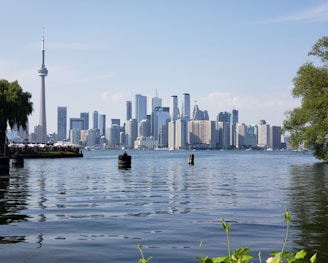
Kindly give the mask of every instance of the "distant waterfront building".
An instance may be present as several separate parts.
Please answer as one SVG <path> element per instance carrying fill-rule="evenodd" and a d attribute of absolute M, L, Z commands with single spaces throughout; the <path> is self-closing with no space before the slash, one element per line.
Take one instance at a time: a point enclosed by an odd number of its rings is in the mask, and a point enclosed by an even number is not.
<path fill-rule="evenodd" d="M 272 126 L 270 127 L 269 138 L 269 147 L 275 150 L 280 149 L 281 149 L 281 135 L 280 130 L 281 132 L 281 127 L 279 126 Z"/>
<path fill-rule="evenodd" d="M 192 120 L 188 122 L 188 144 L 193 147 L 200 148 L 215 148 L 217 143 L 217 139 L 216 126 L 215 121 L 203 120 Z"/>
<path fill-rule="evenodd" d="M 162 99 L 156 96 L 157 97 L 153 97 L 151 101 L 151 112 L 153 112 L 155 108 L 160 107 L 162 107 Z"/>
<path fill-rule="evenodd" d="M 81 118 L 70 118 L 70 130 L 74 129 L 79 130 L 79 131 L 84 130 L 84 123 L 85 119 Z"/>
<path fill-rule="evenodd" d="M 80 118 L 84 119 L 84 125 L 83 130 L 89 130 L 89 112 L 84 112 L 80 113 Z"/>
<path fill-rule="evenodd" d="M 186 121 L 189 121 L 190 119 L 190 94 L 188 93 L 183 93 L 182 109 L 181 118 Z"/>
<path fill-rule="evenodd" d="M 170 111 L 170 115 L 171 121 L 176 121 L 174 120 L 178 119 L 179 115 L 178 102 L 178 97 L 176 95 L 172 95 L 170 99 L 170 105 L 169 109 Z"/>
<path fill-rule="evenodd" d="M 248 144 L 248 140 L 247 127 L 244 123 L 237 122 L 239 123 L 236 123 L 236 148 L 240 149 L 247 148 Z"/>
<path fill-rule="evenodd" d="M 236 125 L 238 121 L 238 110 L 233 109 L 230 118 L 230 144 L 232 147 L 236 147 Z"/>
<path fill-rule="evenodd" d="M 260 120 L 259 124 L 258 125 L 258 146 L 261 147 L 265 148 L 269 147 L 269 135 L 270 133 L 269 126 L 266 122 L 265 120 Z"/>
<path fill-rule="evenodd" d="M 149 137 L 150 135 L 150 121 L 147 119 L 143 119 L 145 120 L 141 120 L 138 124 L 138 137 Z"/>
<path fill-rule="evenodd" d="M 126 101 L 126 120 L 130 120 L 132 117 L 132 102 L 130 101 Z"/>
<path fill-rule="evenodd" d="M 98 123 L 98 111 L 94 111 L 93 114 L 93 129 L 98 129 L 99 128 Z"/>
<path fill-rule="evenodd" d="M 168 133 L 163 130 L 167 129 L 167 124 L 170 119 L 170 116 L 169 107 L 157 107 L 153 110 L 151 118 L 151 135 L 154 136 L 155 140 L 157 140 L 160 147 L 162 148 L 164 140 L 166 143 L 167 139 L 167 134 Z M 166 138 L 161 137 L 166 135 Z"/>
<path fill-rule="evenodd" d="M 157 143 L 152 136 L 148 137 L 137 137 L 135 141 L 134 142 L 134 149 L 148 149 L 152 150 L 156 148 L 157 148 Z"/>
<path fill-rule="evenodd" d="M 80 130 L 76 129 L 71 129 L 70 132 L 70 142 L 75 145 L 79 145 L 80 143 L 80 137 L 81 135 Z"/>
<path fill-rule="evenodd" d="M 198 106 L 199 105 L 194 105 L 192 120 L 209 120 L 209 116 L 207 111 L 205 110 L 206 111 L 201 111 Z"/>
<path fill-rule="evenodd" d="M 181 119 L 177 119 L 176 121 L 170 121 L 168 124 L 168 148 L 173 150 L 176 149 L 180 149 L 186 146 L 187 142 L 186 138 L 185 137 L 187 133 L 186 132 L 187 127 L 186 125 L 186 121 L 185 121 Z"/>
<path fill-rule="evenodd" d="M 100 114 L 99 117 L 99 131 L 100 129 L 99 134 L 101 136 L 105 136 L 106 122 L 106 115 L 102 114 Z"/>
<path fill-rule="evenodd" d="M 92 147 L 96 145 L 97 143 L 97 129 L 89 129 L 87 132 L 86 145 Z"/>
<path fill-rule="evenodd" d="M 67 139 L 67 107 L 59 106 L 57 109 L 57 140 L 59 141 L 63 141 Z"/>
<path fill-rule="evenodd" d="M 48 139 L 47 136 L 46 114 L 45 90 L 45 78 L 48 74 L 48 70 L 45 66 L 45 57 L 44 40 L 44 36 L 42 36 L 42 63 L 41 67 L 38 71 L 38 74 L 41 78 L 41 87 L 40 106 L 39 127 L 40 129 L 38 133 L 37 141 L 41 143 L 46 143 Z"/>
<path fill-rule="evenodd" d="M 221 122 L 230 123 L 231 119 L 231 113 L 227 112 L 220 112 L 217 117 L 217 122 Z"/>
<path fill-rule="evenodd" d="M 217 122 L 218 140 L 218 145 L 217 145 L 219 149 L 226 149 L 230 148 L 230 123 L 228 122 L 218 121 L 220 122 Z"/>
<path fill-rule="evenodd" d="M 126 146 L 129 148 L 134 148 L 134 142 L 138 136 L 138 123 L 136 119 L 131 119 L 127 121 L 126 126 L 126 138 L 125 143 L 126 141 Z"/>
<path fill-rule="evenodd" d="M 136 94 L 138 95 L 135 95 L 135 119 L 136 119 L 138 123 L 142 120 L 147 118 L 147 97 L 140 94 Z"/>
<path fill-rule="evenodd" d="M 116 124 L 112 124 L 110 128 L 109 126 L 106 130 L 106 138 L 108 142 L 108 146 L 115 148 L 119 146 L 120 144 L 120 130 L 118 125 Z"/>

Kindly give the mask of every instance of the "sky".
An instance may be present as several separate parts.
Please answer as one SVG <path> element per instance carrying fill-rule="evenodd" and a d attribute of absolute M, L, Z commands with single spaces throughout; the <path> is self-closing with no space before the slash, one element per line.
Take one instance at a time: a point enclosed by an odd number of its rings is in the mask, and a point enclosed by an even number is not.
<path fill-rule="evenodd" d="M 126 100 L 132 101 L 133 117 L 135 94 L 147 95 L 149 110 L 151 97 L 162 97 L 163 105 L 168 107 L 171 95 L 177 95 L 181 111 L 183 93 L 190 93 L 191 111 L 196 103 L 201 111 L 207 110 L 211 120 L 215 120 L 219 112 L 239 110 L 239 123 L 255 124 L 264 119 L 268 124 L 281 126 L 286 117 L 285 113 L 300 105 L 300 101 L 292 97 L 293 80 L 300 66 L 315 59 L 307 55 L 318 39 L 326 35 L 328 26 L 328 1 L 310 0 L 277 0 L 273 1 L 253 0 L 247 1 L 195 0 L 97 0 L 93 1 L 67 0 L 14 0 L 0 0 L 1 19 L 0 32 L 0 79 L 18 81 L 23 90 L 31 93 L 34 111 L 29 119 L 30 133 L 39 122 L 41 81 L 37 73 L 41 66 L 41 52 L 42 34 L 45 39 L 45 64 L 48 70 L 46 81 L 46 112 L 48 133 L 57 132 L 57 106 L 66 106 L 68 118 L 79 117 L 81 112 L 90 112 L 90 127 L 94 110 L 106 115 L 107 125 L 112 118 L 126 119 Z"/>

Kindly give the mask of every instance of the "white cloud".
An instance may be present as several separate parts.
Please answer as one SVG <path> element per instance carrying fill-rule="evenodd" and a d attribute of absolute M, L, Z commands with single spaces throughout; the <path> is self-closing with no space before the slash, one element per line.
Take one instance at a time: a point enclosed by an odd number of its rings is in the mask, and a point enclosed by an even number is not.
<path fill-rule="evenodd" d="M 315 7 L 311 9 L 302 11 L 292 14 L 274 19 L 266 21 L 267 22 L 279 23 L 292 22 L 300 22 L 304 21 L 307 22 L 328 21 L 328 4 L 322 4 L 322 5 Z"/>

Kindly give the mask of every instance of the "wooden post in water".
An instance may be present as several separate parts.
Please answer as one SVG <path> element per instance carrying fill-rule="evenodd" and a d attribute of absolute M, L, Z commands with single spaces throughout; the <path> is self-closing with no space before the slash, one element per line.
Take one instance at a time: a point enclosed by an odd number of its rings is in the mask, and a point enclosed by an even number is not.
<path fill-rule="evenodd" d="M 126 152 L 125 150 L 123 154 L 118 156 L 118 168 L 122 169 L 126 169 L 131 168 L 131 156 L 126 153 Z"/>
<path fill-rule="evenodd" d="M 189 164 L 190 165 L 194 165 L 194 154 L 190 154 L 189 157 L 188 165 Z"/>

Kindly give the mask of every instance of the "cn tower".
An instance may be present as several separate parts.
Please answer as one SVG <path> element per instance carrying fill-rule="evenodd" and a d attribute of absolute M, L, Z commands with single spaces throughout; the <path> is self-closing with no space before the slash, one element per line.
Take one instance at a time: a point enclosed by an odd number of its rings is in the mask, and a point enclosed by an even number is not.
<path fill-rule="evenodd" d="M 41 143 L 46 143 L 47 141 L 47 135 L 46 116 L 45 97 L 45 78 L 48 74 L 48 70 L 45 66 L 45 58 L 44 39 L 44 34 L 42 37 L 42 63 L 41 67 L 38 71 L 38 74 L 41 78 L 41 87 L 40 106 L 40 111 L 39 120 L 40 132 L 37 141 Z"/>

